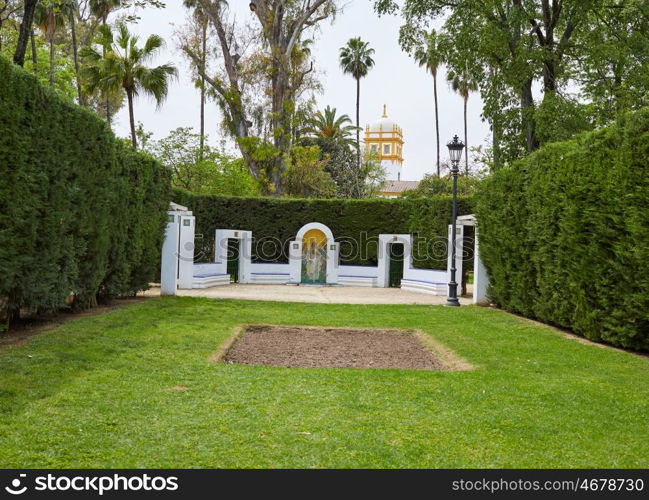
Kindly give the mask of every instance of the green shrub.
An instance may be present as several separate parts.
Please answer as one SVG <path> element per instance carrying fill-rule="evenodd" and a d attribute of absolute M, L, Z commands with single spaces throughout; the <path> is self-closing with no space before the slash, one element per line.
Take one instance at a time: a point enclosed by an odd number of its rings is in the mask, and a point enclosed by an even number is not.
<path fill-rule="evenodd" d="M 484 182 L 477 195 L 476 206 L 481 238 L 481 255 L 490 275 L 490 297 L 493 302 L 509 310 L 575 331 L 591 339 L 631 348 L 649 350 L 649 109 L 625 117 L 612 127 L 578 136 L 572 140 L 548 145 L 526 158 L 500 171 Z"/>
<path fill-rule="evenodd" d="M 169 173 L 149 157 L 132 151 L 114 136 L 104 122 L 88 110 L 65 102 L 48 89 L 42 86 L 27 72 L 0 58 L 0 225 L 0 297 L 7 301 L 10 315 L 22 308 L 38 311 L 53 311 L 65 305 L 66 298 L 73 293 L 75 306 L 81 308 L 92 305 L 98 296 L 108 298 L 135 292 L 146 287 L 156 276 L 169 196 Z"/>
<path fill-rule="evenodd" d="M 309 222 L 319 222 L 329 226 L 340 245 L 341 263 L 351 265 L 376 265 L 378 235 L 389 233 L 414 234 L 413 257 L 417 267 L 437 269 L 446 269 L 446 246 L 447 230 L 451 212 L 451 197 L 435 197 L 423 199 L 371 199 L 365 200 L 343 199 L 244 198 L 197 195 L 181 190 L 173 190 L 173 201 L 189 208 L 196 217 L 198 256 L 207 262 L 213 258 L 214 229 L 236 229 L 252 231 L 255 241 L 252 258 L 258 262 L 287 262 L 288 242 L 294 239 L 299 229 Z M 281 246 L 275 245 L 273 253 L 261 255 L 261 242 L 267 239 L 281 242 Z M 471 199 L 462 197 L 459 201 L 459 214 L 471 213 Z M 267 245 L 263 250 L 269 250 L 273 246 Z M 428 245 L 420 244 L 425 239 Z"/>

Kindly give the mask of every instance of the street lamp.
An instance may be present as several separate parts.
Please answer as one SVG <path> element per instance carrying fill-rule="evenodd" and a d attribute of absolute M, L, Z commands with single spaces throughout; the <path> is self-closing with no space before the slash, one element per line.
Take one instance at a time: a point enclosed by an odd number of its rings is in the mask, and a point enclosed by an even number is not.
<path fill-rule="evenodd" d="M 453 179 L 452 219 L 452 243 L 450 277 L 450 281 L 448 285 L 449 293 L 446 303 L 447 306 L 452 306 L 456 307 L 460 306 L 457 294 L 458 285 L 456 281 L 456 232 L 457 210 L 457 180 L 459 172 L 459 164 L 465 144 L 459 140 L 456 134 L 451 142 L 447 143 L 451 162 L 451 172 Z"/>

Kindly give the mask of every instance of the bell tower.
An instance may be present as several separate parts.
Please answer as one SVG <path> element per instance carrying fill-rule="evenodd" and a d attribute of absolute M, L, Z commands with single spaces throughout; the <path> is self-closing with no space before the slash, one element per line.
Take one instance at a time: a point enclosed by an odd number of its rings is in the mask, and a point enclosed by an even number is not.
<path fill-rule="evenodd" d="M 384 169 L 388 180 L 400 180 L 403 163 L 403 147 L 404 143 L 402 130 L 398 125 L 388 118 L 386 105 L 384 105 L 381 119 L 373 124 L 366 126 L 364 142 L 366 152 L 376 154 Z"/>

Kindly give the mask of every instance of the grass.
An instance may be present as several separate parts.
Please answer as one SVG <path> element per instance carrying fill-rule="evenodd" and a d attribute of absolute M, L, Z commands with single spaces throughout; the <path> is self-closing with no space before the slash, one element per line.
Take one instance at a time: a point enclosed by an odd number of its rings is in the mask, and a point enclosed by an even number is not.
<path fill-rule="evenodd" d="M 0 354 L 0 468 L 85 467 L 452 467 L 648 467 L 649 360 L 626 353 L 580 343 L 552 330 L 495 310 L 471 307 L 320 305 L 162 297 L 97 316 L 77 319 Z M 272 323 L 366 327 L 418 327 L 477 367 L 472 371 L 444 372 L 385 370 L 276 368 L 213 364 L 208 359 L 239 323 Z"/>

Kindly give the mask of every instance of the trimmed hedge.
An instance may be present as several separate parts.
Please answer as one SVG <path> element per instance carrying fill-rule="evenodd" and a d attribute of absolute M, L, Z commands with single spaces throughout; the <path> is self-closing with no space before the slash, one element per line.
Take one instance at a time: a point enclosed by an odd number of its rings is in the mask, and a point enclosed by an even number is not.
<path fill-rule="evenodd" d="M 570 141 L 551 144 L 508 168 L 503 169 L 485 181 L 477 195 L 476 210 L 480 228 L 481 255 L 490 275 L 490 298 L 495 303 L 514 312 L 575 331 L 590 339 L 641 350 L 649 350 L 649 108 L 627 116 L 613 126 L 579 136 Z"/>
<path fill-rule="evenodd" d="M 446 252 L 447 230 L 451 212 L 451 197 L 439 197 L 420 199 L 371 199 L 367 200 L 329 199 L 246 198 L 196 195 L 180 190 L 173 190 L 173 201 L 189 208 L 196 217 L 196 231 L 203 239 L 197 238 L 197 257 L 208 262 L 213 258 L 214 229 L 236 229 L 252 231 L 254 240 L 252 257 L 254 262 L 288 262 L 288 244 L 303 225 L 312 222 L 319 222 L 327 225 L 340 245 L 341 263 L 352 265 L 376 265 L 378 235 L 388 233 L 414 233 L 413 258 L 417 267 L 437 269 L 446 269 L 447 256 Z M 459 214 L 472 213 L 472 199 L 462 197 L 459 201 Z M 264 245 L 264 241 L 277 242 Z"/>
<path fill-rule="evenodd" d="M 35 311 L 52 311 L 62 308 L 72 292 L 75 307 L 84 308 L 94 304 L 97 297 L 107 298 L 136 292 L 156 278 L 170 192 L 169 172 L 149 156 L 134 152 L 115 137 L 104 122 L 88 110 L 66 103 L 25 71 L 0 57 L 0 302 L 4 301 L 10 316 L 23 308 Z"/>

